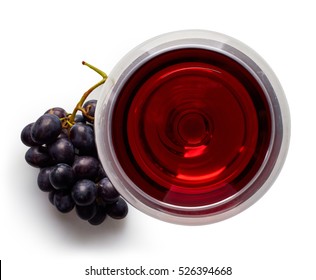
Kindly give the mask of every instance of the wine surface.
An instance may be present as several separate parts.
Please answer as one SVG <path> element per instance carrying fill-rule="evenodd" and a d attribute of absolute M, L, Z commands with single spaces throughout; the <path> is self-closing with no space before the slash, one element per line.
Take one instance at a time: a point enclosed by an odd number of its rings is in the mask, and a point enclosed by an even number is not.
<path fill-rule="evenodd" d="M 232 196 L 247 186 L 258 171 L 267 153 L 271 135 L 271 117 L 265 94 L 260 85 L 250 72 L 238 62 L 227 56 L 214 51 L 196 48 L 184 48 L 170 51 L 156 56 L 139 67 L 129 78 L 122 88 L 116 101 L 112 121 L 112 139 L 118 160 L 127 176 L 144 192 L 153 198 L 166 203 L 181 206 L 200 206 L 214 204 Z"/>

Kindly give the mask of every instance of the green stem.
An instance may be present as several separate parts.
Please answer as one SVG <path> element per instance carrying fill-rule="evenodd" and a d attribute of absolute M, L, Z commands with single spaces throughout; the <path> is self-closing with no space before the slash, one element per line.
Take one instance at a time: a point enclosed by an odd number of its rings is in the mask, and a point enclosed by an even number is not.
<path fill-rule="evenodd" d="M 102 78 L 105 78 L 106 80 L 107 76 L 106 73 L 90 64 L 84 61 L 82 61 L 82 64 L 87 66 L 102 76 Z"/>
<path fill-rule="evenodd" d="M 105 82 L 108 76 L 102 71 L 95 67 L 90 64 L 83 61 L 82 64 L 87 66 L 92 69 L 96 72 L 102 76 L 102 80 L 97 83 L 86 91 L 81 98 L 74 109 L 70 116 L 69 121 L 70 124 L 74 124 L 74 120 L 77 112 L 78 110 L 82 110 L 82 107 L 84 102 L 91 92 L 101 85 Z"/>

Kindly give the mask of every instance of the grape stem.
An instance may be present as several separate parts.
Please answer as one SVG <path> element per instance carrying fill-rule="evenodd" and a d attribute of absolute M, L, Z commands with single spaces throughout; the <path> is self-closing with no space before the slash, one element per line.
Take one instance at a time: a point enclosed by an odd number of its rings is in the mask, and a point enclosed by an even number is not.
<path fill-rule="evenodd" d="M 93 91 L 105 82 L 108 76 L 107 77 L 106 73 L 97 68 L 90 64 L 84 61 L 82 61 L 82 64 L 87 66 L 99 74 L 102 78 L 102 80 L 101 80 L 90 88 L 84 93 L 79 101 L 73 111 L 70 115 L 69 118 L 66 123 L 68 124 L 66 125 L 72 126 L 75 122 L 74 120 L 77 112 L 78 112 L 79 109 L 85 115 L 86 112 L 85 111 L 83 107 L 82 107 L 84 102 L 91 92 Z"/>
<path fill-rule="evenodd" d="M 101 70 L 88 63 L 84 61 L 82 61 L 82 64 L 87 66 L 96 72 L 100 75 L 103 76 L 101 77 L 105 79 L 107 78 L 107 74 Z"/>

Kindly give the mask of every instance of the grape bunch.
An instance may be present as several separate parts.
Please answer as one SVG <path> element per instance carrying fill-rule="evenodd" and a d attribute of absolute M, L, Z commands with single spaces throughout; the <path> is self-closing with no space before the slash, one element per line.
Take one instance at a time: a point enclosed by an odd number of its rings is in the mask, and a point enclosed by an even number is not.
<path fill-rule="evenodd" d="M 21 140 L 28 148 L 25 154 L 25 159 L 27 163 L 33 167 L 39 168 L 37 183 L 40 190 L 48 193 L 49 201 L 62 213 L 68 213 L 74 209 L 78 217 L 89 222 L 92 225 L 100 225 L 108 215 L 115 219 L 122 219 L 128 214 L 128 206 L 108 178 L 99 160 L 95 142 L 94 129 L 94 117 L 97 101 L 94 99 L 85 101 L 87 97 L 95 88 L 104 83 L 106 76 L 103 72 L 87 63 L 83 63 L 98 72 L 103 78 L 101 81 L 91 88 L 84 94 L 74 110 L 71 114 L 67 113 L 63 108 L 55 107 L 48 110 L 34 122 L 29 124 L 24 127 L 21 133 Z"/>

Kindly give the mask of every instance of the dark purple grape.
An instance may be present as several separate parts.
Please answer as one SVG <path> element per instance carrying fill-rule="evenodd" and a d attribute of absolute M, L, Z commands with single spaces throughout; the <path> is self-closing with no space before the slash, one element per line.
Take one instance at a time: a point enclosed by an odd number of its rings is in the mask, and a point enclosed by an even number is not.
<path fill-rule="evenodd" d="M 51 204 L 54 205 L 54 200 L 55 192 L 57 191 L 54 190 L 48 193 L 48 198 Z"/>
<path fill-rule="evenodd" d="M 77 148 L 82 153 L 88 153 L 92 151 L 94 152 L 96 149 L 95 143 L 94 132 L 93 128 L 89 125 L 81 123 L 77 123 L 71 127 L 69 134 L 70 139 L 76 149 Z"/>
<path fill-rule="evenodd" d="M 56 190 L 63 189 L 68 189 L 70 190 L 75 182 L 75 175 L 73 170 L 72 167 L 67 164 L 63 163 L 60 163 L 53 167 L 53 168 L 50 173 L 49 178 L 50 181 L 52 185 Z"/>
<path fill-rule="evenodd" d="M 95 201 L 96 197 L 96 186 L 93 181 L 85 179 L 76 182 L 71 191 L 72 197 L 76 204 L 81 206 L 85 206 L 91 204 Z"/>
<path fill-rule="evenodd" d="M 54 204 L 58 210 L 62 213 L 67 213 L 71 211 L 75 206 L 75 204 L 69 192 L 61 191 L 56 191 L 54 195 Z"/>
<path fill-rule="evenodd" d="M 81 114 L 76 114 L 75 119 L 74 118 L 75 123 L 85 123 L 86 122 L 84 116 Z"/>
<path fill-rule="evenodd" d="M 38 167 L 39 168 L 50 166 L 52 163 L 52 161 L 47 151 L 47 148 L 42 146 L 33 146 L 28 149 L 25 155 L 25 159 L 28 164 L 34 167 Z"/>
<path fill-rule="evenodd" d="M 79 156 L 75 158 L 73 165 L 73 169 L 77 178 L 80 179 L 90 179 L 94 181 L 98 174 L 100 166 L 99 160 L 95 158 L 90 156 Z"/>
<path fill-rule="evenodd" d="M 120 197 L 117 202 L 107 205 L 107 214 L 111 217 L 115 219 L 121 219 L 125 218 L 128 213 L 128 206 L 126 202 Z"/>
<path fill-rule="evenodd" d="M 57 140 L 63 138 L 69 139 L 68 134 L 68 130 L 64 128 L 65 129 L 62 129 L 61 133 L 58 135 Z"/>
<path fill-rule="evenodd" d="M 34 123 L 31 129 L 31 136 L 33 140 L 37 143 L 42 144 L 48 144 L 54 142 L 62 130 L 62 127 L 61 122 L 57 116 L 52 114 L 44 114 Z"/>
<path fill-rule="evenodd" d="M 95 110 L 96 108 L 97 100 L 93 99 L 91 100 L 89 100 L 84 103 L 83 107 L 86 113 L 89 117 L 84 116 L 86 121 L 91 122 L 89 123 L 94 123 Z"/>
<path fill-rule="evenodd" d="M 37 182 L 39 189 L 45 192 L 50 192 L 54 190 L 54 188 L 51 183 L 49 177 L 50 174 L 53 168 L 54 167 L 45 167 L 47 168 L 42 168 L 39 173 L 37 178 Z"/>
<path fill-rule="evenodd" d="M 90 219 L 88 221 L 91 225 L 95 225 L 96 226 L 102 224 L 105 220 L 107 215 L 106 210 L 106 208 L 102 206 L 98 205 L 96 211 L 95 215 Z"/>
<path fill-rule="evenodd" d="M 58 139 L 53 143 L 48 146 L 48 151 L 52 159 L 55 163 L 66 163 L 71 165 L 73 163 L 75 155 L 75 150 L 72 143 L 68 140 L 68 138 L 63 137 Z"/>
<path fill-rule="evenodd" d="M 106 177 L 107 177 L 107 176 L 101 164 L 100 162 L 100 164 L 98 174 L 96 178 L 96 182 L 97 182 L 101 180 Z"/>
<path fill-rule="evenodd" d="M 82 206 L 76 205 L 75 209 L 78 217 L 84 220 L 88 220 L 90 219 L 96 214 L 97 208 L 95 203 L 93 203 L 91 204 L 86 206 Z"/>
<path fill-rule="evenodd" d="M 112 183 L 110 182 L 108 178 L 104 178 L 98 182 L 97 185 L 97 195 L 103 202 L 107 203 L 111 203 L 116 202 L 119 198 L 120 195 L 114 187 Z"/>
<path fill-rule="evenodd" d="M 45 114 L 51 114 L 55 115 L 59 118 L 65 118 L 67 116 L 67 112 L 62 108 L 58 107 L 54 107 L 50 109 L 45 112 Z"/>
<path fill-rule="evenodd" d="M 31 130 L 33 126 L 34 123 L 31 123 L 29 124 L 23 128 L 23 129 L 20 136 L 21 140 L 24 145 L 29 146 L 29 147 L 38 145 L 38 143 L 37 143 L 32 139 L 31 134 Z"/>

